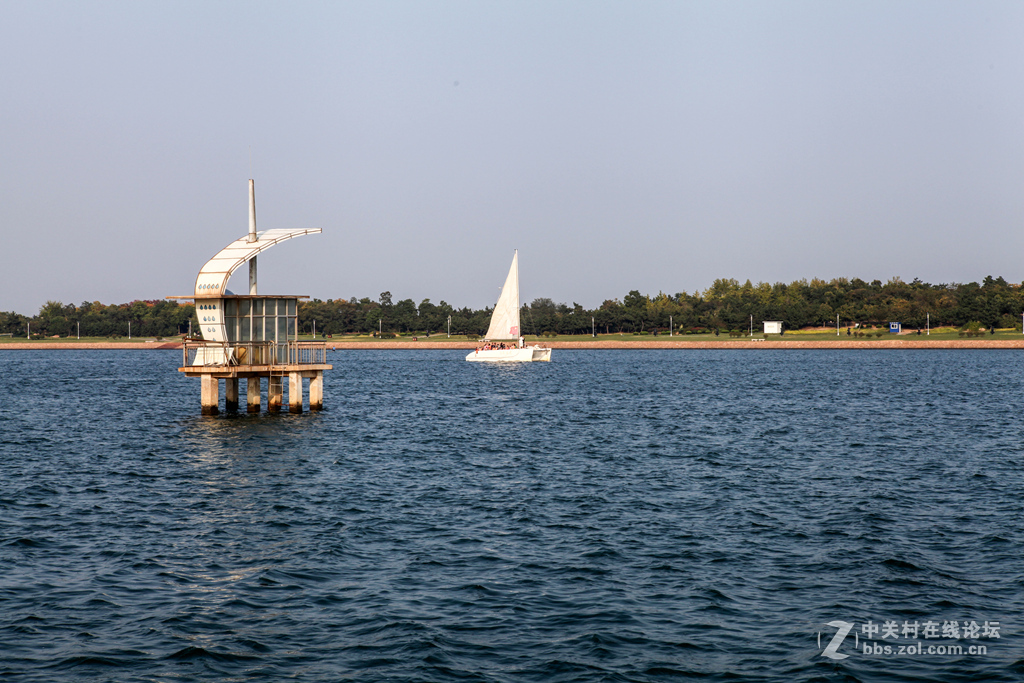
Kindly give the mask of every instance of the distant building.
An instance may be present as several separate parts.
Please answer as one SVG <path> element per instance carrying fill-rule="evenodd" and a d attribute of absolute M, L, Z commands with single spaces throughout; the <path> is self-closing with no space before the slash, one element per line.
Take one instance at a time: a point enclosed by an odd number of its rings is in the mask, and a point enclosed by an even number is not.
<path fill-rule="evenodd" d="M 902 330 L 901 322 L 889 322 L 889 332 L 895 334 L 900 334 Z"/>
<path fill-rule="evenodd" d="M 763 321 L 764 330 L 764 334 L 782 334 L 783 328 L 783 321 Z"/>

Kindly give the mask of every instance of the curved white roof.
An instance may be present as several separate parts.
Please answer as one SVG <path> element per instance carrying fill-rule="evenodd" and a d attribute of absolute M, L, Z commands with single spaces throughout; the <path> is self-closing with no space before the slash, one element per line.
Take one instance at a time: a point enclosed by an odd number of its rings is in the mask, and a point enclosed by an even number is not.
<path fill-rule="evenodd" d="M 274 229 L 257 232 L 257 241 L 248 242 L 248 235 L 234 241 L 219 252 L 202 267 L 197 277 L 195 291 L 195 298 L 219 298 L 225 295 L 229 278 L 234 271 L 259 253 L 285 240 L 304 235 L 322 233 L 322 229 Z"/>

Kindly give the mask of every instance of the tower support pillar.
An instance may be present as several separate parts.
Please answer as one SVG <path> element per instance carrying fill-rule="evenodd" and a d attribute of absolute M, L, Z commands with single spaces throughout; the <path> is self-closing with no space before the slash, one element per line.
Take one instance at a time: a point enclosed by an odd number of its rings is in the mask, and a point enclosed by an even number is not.
<path fill-rule="evenodd" d="M 226 412 L 237 412 L 239 405 L 239 382 L 238 378 L 225 378 L 225 408 Z"/>
<path fill-rule="evenodd" d="M 311 411 L 319 411 L 323 409 L 323 371 L 317 371 L 314 376 L 310 378 L 309 385 L 309 406 Z"/>
<path fill-rule="evenodd" d="M 252 413 L 259 413 L 261 408 L 261 378 L 258 376 L 250 376 L 247 380 L 247 412 Z"/>
<path fill-rule="evenodd" d="M 303 399 L 302 376 L 300 372 L 289 372 L 289 412 L 294 413 L 301 413 L 303 410 Z"/>
<path fill-rule="evenodd" d="M 215 377 L 204 374 L 201 378 L 201 411 L 203 415 L 217 415 L 219 412 L 219 380 Z"/>

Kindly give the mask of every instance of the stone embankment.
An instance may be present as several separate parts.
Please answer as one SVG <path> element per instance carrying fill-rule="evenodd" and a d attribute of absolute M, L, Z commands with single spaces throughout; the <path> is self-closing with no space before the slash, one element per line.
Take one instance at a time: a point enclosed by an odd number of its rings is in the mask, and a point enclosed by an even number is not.
<path fill-rule="evenodd" d="M 0 350 L 116 350 L 120 349 L 137 350 L 170 349 L 181 349 L 181 342 L 175 342 L 161 341 L 159 342 L 12 342 L 0 343 Z"/>
<path fill-rule="evenodd" d="M 539 342 L 541 346 L 557 349 L 681 349 L 726 349 L 749 350 L 790 349 L 835 349 L 852 350 L 875 349 L 1024 349 L 1024 337 L 1018 340 L 999 339 L 993 340 L 974 339 L 942 340 L 913 339 L 907 338 L 866 340 L 808 341 L 774 339 L 758 341 L 741 340 L 701 341 L 667 340 L 621 341 L 561 341 Z M 158 342 L 16 342 L 0 343 L 0 350 L 128 350 L 181 349 L 180 342 Z M 375 341 L 359 342 L 345 341 L 327 342 L 327 348 L 331 351 L 359 350 L 474 349 L 479 344 L 469 341 L 438 342 L 426 341 Z"/>
<path fill-rule="evenodd" d="M 972 349 L 1024 349 L 1024 338 L 1017 340 L 982 340 L 978 339 L 944 340 L 891 339 L 822 341 L 774 340 L 755 341 L 745 340 L 707 341 L 640 341 L 604 342 L 600 341 L 588 342 L 552 342 L 548 344 L 553 348 L 676 349 L 753 349 L 757 350 L 774 349 Z"/>
<path fill-rule="evenodd" d="M 772 340 L 753 341 L 747 340 L 697 341 L 670 340 L 620 341 L 561 341 L 539 342 L 540 346 L 556 349 L 736 349 L 766 350 L 771 349 L 1024 349 L 1024 338 L 1017 340 L 982 340 L 978 339 L 946 340 L 891 339 L 822 341 Z M 474 342 L 432 342 L 418 341 L 382 342 L 346 342 L 328 343 L 328 350 L 393 349 L 473 349 L 479 345 Z"/>

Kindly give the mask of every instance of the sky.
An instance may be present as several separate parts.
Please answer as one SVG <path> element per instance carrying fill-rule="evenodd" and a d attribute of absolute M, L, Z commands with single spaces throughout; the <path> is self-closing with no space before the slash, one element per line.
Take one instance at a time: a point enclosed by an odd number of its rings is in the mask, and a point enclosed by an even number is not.
<path fill-rule="evenodd" d="M 989 275 L 1024 280 L 1024 2 L 620 1 L 154 2 L 0 2 L 0 309 L 34 315 L 46 301 L 115 303 L 190 294 L 202 263 L 248 230 L 248 181 L 255 179 L 258 229 L 322 227 L 324 233 L 287 241 L 259 257 L 260 292 L 338 298 L 391 296 L 480 308 L 494 305 L 515 249 L 519 250 L 522 301 L 542 297 L 591 308 L 635 290 L 648 294 L 704 291 L 719 277 L 776 283 L 816 277 L 971 282 Z M 243 266 L 229 285 L 242 292 L 247 272 Z"/>

